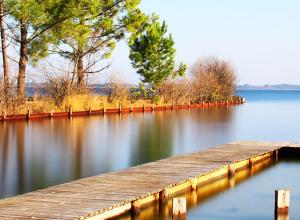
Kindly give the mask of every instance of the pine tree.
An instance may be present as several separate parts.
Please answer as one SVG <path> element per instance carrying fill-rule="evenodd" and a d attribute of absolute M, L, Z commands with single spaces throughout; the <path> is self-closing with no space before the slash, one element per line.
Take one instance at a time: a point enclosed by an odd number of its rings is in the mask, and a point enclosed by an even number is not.
<path fill-rule="evenodd" d="M 130 45 L 130 57 L 133 66 L 142 77 L 142 81 L 146 83 L 158 84 L 163 82 L 166 78 L 170 77 L 183 76 L 187 67 L 182 63 L 176 71 L 175 66 L 175 54 L 174 41 L 171 35 L 167 35 L 167 26 L 164 21 L 161 25 L 157 16 L 154 15 L 150 23 L 142 34 L 136 37 Z"/>
<path fill-rule="evenodd" d="M 75 74 L 77 77 L 77 86 L 82 89 L 85 85 L 85 76 L 89 73 L 97 73 L 102 71 L 103 67 L 97 67 L 98 62 L 109 57 L 114 49 L 116 42 L 127 37 L 135 36 L 148 18 L 140 10 L 138 7 L 140 0 L 111 0 L 107 1 L 91 0 L 70 0 L 62 3 L 59 13 L 68 14 L 72 17 L 60 25 L 55 32 L 60 34 L 60 44 L 55 46 L 54 49 L 60 55 L 70 60 L 74 63 Z"/>
<path fill-rule="evenodd" d="M 4 85 L 4 95 L 6 100 L 8 98 L 9 80 L 9 67 L 7 55 L 7 50 L 6 37 L 6 33 L 4 25 L 5 22 L 4 21 L 5 14 L 4 13 L 4 5 L 3 0 L 0 0 L 0 22 L 1 40 L 2 58 L 3 65 Z"/>
<path fill-rule="evenodd" d="M 11 36 L 19 49 L 19 66 L 17 82 L 17 92 L 20 99 L 24 101 L 25 93 L 25 82 L 27 62 L 30 59 L 35 62 L 48 54 L 48 45 L 58 39 L 55 36 L 54 32 L 51 32 L 52 28 L 67 19 L 66 15 L 59 19 L 56 17 L 50 15 L 58 1 L 52 0 L 45 0 L 41 1 L 37 0 L 4 0 L 5 8 L 13 19 L 9 19 L 8 26 L 11 33 Z"/>

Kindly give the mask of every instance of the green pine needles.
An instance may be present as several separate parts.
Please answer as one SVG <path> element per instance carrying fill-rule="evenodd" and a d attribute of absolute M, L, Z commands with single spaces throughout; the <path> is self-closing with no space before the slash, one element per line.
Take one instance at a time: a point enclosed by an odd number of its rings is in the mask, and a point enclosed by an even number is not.
<path fill-rule="evenodd" d="M 136 37 L 130 45 L 130 57 L 133 66 L 142 77 L 142 81 L 146 83 L 159 84 L 169 77 L 174 78 L 178 76 L 183 76 L 186 70 L 186 65 L 182 64 L 176 69 L 175 64 L 175 53 L 176 51 L 174 47 L 175 43 L 173 39 L 171 34 L 167 35 L 167 26 L 165 22 L 160 23 L 157 16 L 154 15 L 151 20 L 151 21 L 146 27 L 143 33 Z"/>

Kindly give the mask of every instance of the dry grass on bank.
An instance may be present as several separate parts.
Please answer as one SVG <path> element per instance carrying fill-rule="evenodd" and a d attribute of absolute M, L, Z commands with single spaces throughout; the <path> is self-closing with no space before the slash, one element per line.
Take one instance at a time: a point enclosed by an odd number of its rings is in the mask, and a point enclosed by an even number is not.
<path fill-rule="evenodd" d="M 72 107 L 72 111 L 78 111 L 99 110 L 104 108 L 108 109 L 119 108 L 120 106 L 124 108 L 135 107 L 152 106 L 152 100 L 144 100 L 140 98 L 133 101 L 133 100 L 130 94 L 130 89 L 122 83 L 116 83 L 109 82 L 109 94 L 106 96 L 100 96 L 87 89 L 80 91 L 75 87 L 70 86 L 70 82 L 64 77 L 52 77 L 47 78 L 47 83 L 45 84 L 46 94 L 42 96 L 37 95 L 33 97 L 33 100 L 27 101 L 19 100 L 17 95 L 13 92 L 10 93 L 8 99 L 5 99 L 2 90 L 2 85 L 0 82 L 0 115 L 9 115 L 26 114 L 29 109 L 31 113 L 47 113 L 52 111 L 57 112 L 68 112 Z M 16 91 L 15 85 L 12 85 L 11 90 Z"/>
<path fill-rule="evenodd" d="M 94 110 L 99 110 L 105 108 L 107 109 L 118 108 L 122 105 L 122 108 L 128 108 L 132 105 L 133 107 L 152 106 L 152 100 L 144 100 L 140 99 L 135 102 L 131 104 L 131 100 L 122 100 L 116 99 L 113 101 L 109 101 L 107 96 L 100 96 L 89 94 L 80 94 L 76 95 L 71 95 L 65 98 L 59 106 L 56 105 L 54 100 L 50 98 L 40 98 L 36 100 L 32 101 L 28 101 L 22 104 L 20 104 L 15 107 L 10 107 L 5 110 L 2 106 L 0 109 L 0 115 L 3 115 L 5 112 L 7 115 L 26 114 L 29 109 L 31 113 L 46 113 L 51 112 L 52 109 L 55 112 L 68 112 L 72 107 L 72 111 L 88 111 L 89 109 Z"/>
<path fill-rule="evenodd" d="M 120 80 L 113 78 L 107 83 L 108 96 L 100 96 L 87 89 L 83 91 L 78 89 L 72 82 L 69 76 L 64 76 L 46 75 L 45 79 L 46 95 L 42 97 L 34 97 L 33 101 L 27 102 L 18 99 L 14 91 L 16 90 L 12 83 L 12 88 L 8 98 L 3 96 L 3 86 L 0 78 L 0 115 L 7 114 L 25 114 L 29 110 L 33 113 L 47 113 L 52 111 L 57 112 L 67 112 L 72 108 L 73 111 L 78 111 L 99 110 L 104 108 L 110 109 L 122 107 L 123 108 L 148 106 L 157 105 L 155 106 L 170 105 L 181 105 L 197 103 L 232 100 L 235 92 L 236 78 L 235 71 L 231 64 L 225 61 L 212 57 L 200 59 L 191 67 L 192 78 L 188 79 L 170 79 L 155 87 L 154 93 L 148 89 L 143 85 L 131 91 L 127 84 Z"/>

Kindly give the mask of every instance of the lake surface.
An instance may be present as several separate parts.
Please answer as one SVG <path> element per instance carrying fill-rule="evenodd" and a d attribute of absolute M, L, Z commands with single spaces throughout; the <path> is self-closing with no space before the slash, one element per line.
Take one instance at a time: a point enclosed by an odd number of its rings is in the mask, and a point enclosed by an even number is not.
<path fill-rule="evenodd" d="M 300 161 L 282 161 L 277 164 L 238 184 L 234 187 L 221 193 L 217 194 L 212 198 L 207 199 L 205 202 L 193 208 L 188 212 L 187 219 L 192 220 L 204 219 L 209 220 L 233 220 L 237 219 L 242 220 L 269 220 L 274 219 L 275 190 L 280 189 L 287 189 L 291 190 L 291 201 L 289 213 L 291 219 L 296 220 L 300 220 L 300 190 L 299 186 L 300 182 L 300 175 L 298 175 L 300 168 Z"/>
<path fill-rule="evenodd" d="M 49 120 L 9 122 L 0 123 L 0 198 L 4 198 L 81 178 L 121 169 L 167 157 L 173 155 L 192 152 L 218 145 L 239 140 L 278 141 L 286 141 L 295 142 L 300 141 L 300 91 L 239 91 L 240 95 L 246 97 L 248 103 L 239 106 L 205 109 L 181 110 L 175 111 L 148 113 L 122 114 L 75 118 L 70 119 L 66 118 Z"/>

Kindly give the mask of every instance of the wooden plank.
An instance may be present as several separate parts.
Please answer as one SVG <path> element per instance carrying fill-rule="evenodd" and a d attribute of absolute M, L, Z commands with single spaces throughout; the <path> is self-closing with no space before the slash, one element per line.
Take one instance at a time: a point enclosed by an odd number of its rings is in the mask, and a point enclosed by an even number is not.
<path fill-rule="evenodd" d="M 172 212 L 173 220 L 185 220 L 186 218 L 186 198 L 173 198 L 172 207 Z"/>
<path fill-rule="evenodd" d="M 290 201 L 290 191 L 288 190 L 276 190 L 275 193 L 275 211 L 277 215 L 282 215 L 280 214 L 287 215 L 288 215 L 289 211 Z"/>

